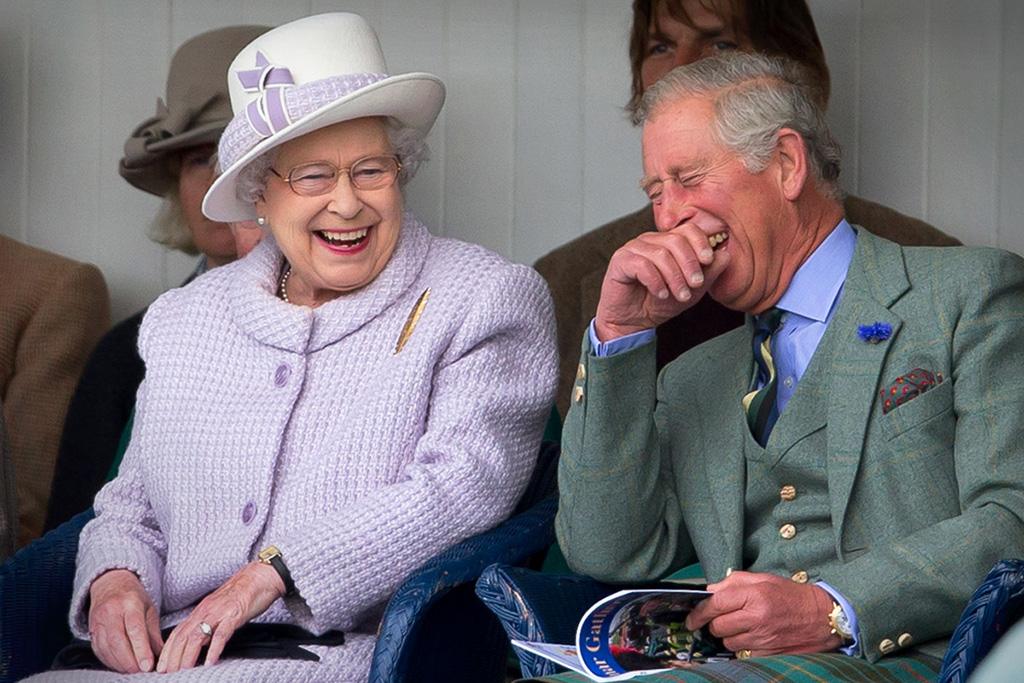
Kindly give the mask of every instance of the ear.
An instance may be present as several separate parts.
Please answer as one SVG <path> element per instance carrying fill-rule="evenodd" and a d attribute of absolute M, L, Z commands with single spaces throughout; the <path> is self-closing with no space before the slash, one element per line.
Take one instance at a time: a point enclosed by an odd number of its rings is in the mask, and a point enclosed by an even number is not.
<path fill-rule="evenodd" d="M 794 130 L 787 128 L 782 128 L 778 134 L 776 150 L 776 156 L 779 166 L 779 180 L 783 193 L 787 200 L 794 201 L 800 196 L 809 177 L 808 153 L 802 136 Z"/>

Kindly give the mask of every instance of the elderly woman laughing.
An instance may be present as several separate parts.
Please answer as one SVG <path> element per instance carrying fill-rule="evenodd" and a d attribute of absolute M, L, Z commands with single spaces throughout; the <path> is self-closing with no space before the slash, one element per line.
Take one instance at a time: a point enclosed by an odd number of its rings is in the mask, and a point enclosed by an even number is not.
<path fill-rule="evenodd" d="M 405 576 L 437 552 L 507 517 L 527 481 L 554 393 L 556 359 L 550 298 L 540 276 L 476 246 L 434 237 L 404 208 L 400 185 L 414 173 L 427 133 L 443 104 L 443 84 L 430 74 L 387 75 L 376 37 L 361 17 L 329 13 L 272 29 L 241 51 L 228 72 L 235 117 L 219 143 L 223 172 L 205 198 L 204 212 L 215 221 L 257 220 L 269 235 L 247 258 L 217 269 L 155 301 L 141 326 L 140 347 L 146 366 L 132 439 L 120 473 L 96 498 L 97 517 L 81 536 L 71 616 L 73 629 L 106 668 L 125 673 L 173 672 L 175 680 L 365 680 L 381 608 Z M 248 658 L 245 644 L 253 640 L 304 645 L 273 659 Z M 103 680 L 111 671 L 74 672 L 75 680 Z M 320 661 L 294 658 L 312 651 Z"/>

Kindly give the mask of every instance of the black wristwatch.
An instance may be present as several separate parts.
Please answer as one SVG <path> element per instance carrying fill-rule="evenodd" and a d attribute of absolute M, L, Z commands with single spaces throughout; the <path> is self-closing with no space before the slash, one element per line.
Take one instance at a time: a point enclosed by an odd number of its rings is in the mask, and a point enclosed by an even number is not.
<path fill-rule="evenodd" d="M 258 561 L 263 564 L 268 564 L 280 575 L 285 587 L 285 597 L 289 597 L 295 594 L 295 585 L 290 573 L 283 560 L 280 550 L 275 546 L 271 545 L 262 550 L 258 554 Z"/>

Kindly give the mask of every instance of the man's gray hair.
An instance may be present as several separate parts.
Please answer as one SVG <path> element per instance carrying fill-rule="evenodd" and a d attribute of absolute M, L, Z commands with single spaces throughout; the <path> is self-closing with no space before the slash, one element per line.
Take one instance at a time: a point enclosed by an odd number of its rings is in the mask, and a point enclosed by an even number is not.
<path fill-rule="evenodd" d="M 642 122 L 654 118 L 663 106 L 685 97 L 709 97 L 716 113 L 712 132 L 718 142 L 739 155 L 749 172 L 758 173 L 766 167 L 776 147 L 779 131 L 785 127 L 802 135 L 813 174 L 821 191 L 833 199 L 842 199 L 838 181 L 840 170 L 840 148 L 825 123 L 823 111 L 816 105 L 805 69 L 795 62 L 784 58 L 735 51 L 704 59 L 672 70 L 645 93 L 638 109 L 638 117 Z"/>
<path fill-rule="evenodd" d="M 401 126 L 389 117 L 386 121 L 386 133 L 393 151 L 400 159 L 402 166 L 398 178 L 399 185 L 404 186 L 415 174 L 419 166 L 429 158 L 429 149 L 420 132 L 413 128 Z M 236 188 L 236 195 L 239 200 L 252 203 L 258 200 L 264 193 L 271 168 L 276 160 L 277 146 L 253 160 L 239 173 Z"/>

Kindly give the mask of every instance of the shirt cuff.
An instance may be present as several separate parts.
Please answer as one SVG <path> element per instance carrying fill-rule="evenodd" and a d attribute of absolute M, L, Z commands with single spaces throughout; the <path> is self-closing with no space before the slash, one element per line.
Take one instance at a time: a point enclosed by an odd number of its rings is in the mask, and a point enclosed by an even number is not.
<path fill-rule="evenodd" d="M 594 356 L 601 357 L 612 356 L 632 350 L 653 340 L 655 336 L 655 329 L 647 329 L 604 342 L 598 339 L 595 329 L 595 321 L 593 318 L 588 328 L 588 332 Z"/>
<path fill-rule="evenodd" d="M 853 637 L 853 641 L 850 645 L 840 648 L 841 653 L 851 656 L 859 656 L 860 650 L 859 626 L 855 611 L 850 603 L 835 589 L 826 583 L 817 581 L 814 585 L 823 589 L 840 605 L 844 613 L 848 617 Z"/>

